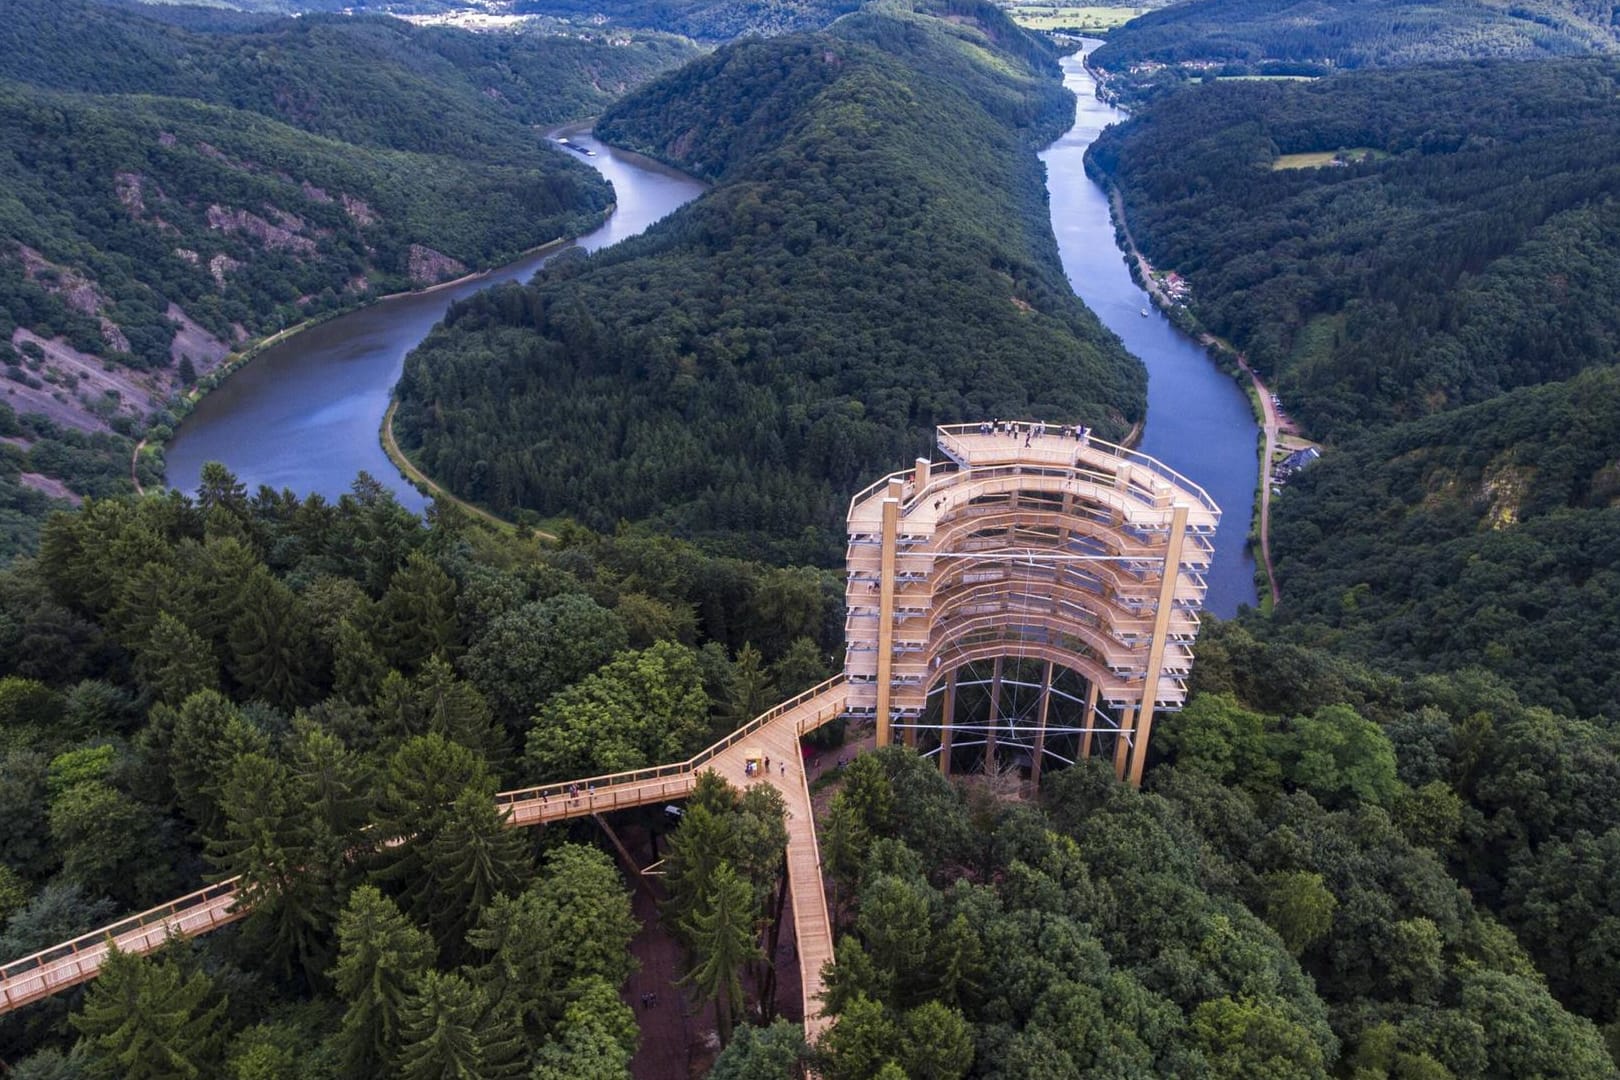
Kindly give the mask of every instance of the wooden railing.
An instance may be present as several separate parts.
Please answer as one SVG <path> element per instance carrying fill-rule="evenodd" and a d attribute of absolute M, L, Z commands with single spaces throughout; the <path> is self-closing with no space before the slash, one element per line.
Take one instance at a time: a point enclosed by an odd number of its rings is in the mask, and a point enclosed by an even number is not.
<path fill-rule="evenodd" d="M 249 908 L 237 905 L 239 878 L 233 877 L 46 949 L 0 966 L 0 1014 L 94 978 L 112 943 L 127 951 L 143 953 L 156 949 L 172 936 L 191 937 L 245 917 Z M 845 682 L 842 673 L 775 706 L 684 762 L 503 792 L 496 795 L 497 805 L 506 808 L 509 825 L 521 826 L 688 795 L 700 770 L 722 753 L 809 702 L 828 694 Z M 843 712 L 843 696 L 826 707 L 797 720 L 794 737 L 816 729 Z M 557 800 L 551 813 L 522 813 L 548 801 L 548 796 Z M 578 789 L 577 799 L 569 800 L 570 789 Z"/>
<path fill-rule="evenodd" d="M 777 705 L 703 750 L 686 761 L 557 783 L 538 785 L 496 794 L 497 806 L 509 806 L 553 797 L 568 798 L 571 790 L 577 788 L 582 803 L 589 797 L 607 797 L 615 790 L 642 786 L 648 782 L 676 778 L 695 777 L 702 767 L 721 753 L 754 734 L 768 724 L 809 701 L 824 695 L 844 681 L 844 674 L 839 674 Z M 819 714 L 811 729 L 820 726 L 836 716 L 839 710 L 824 710 L 825 716 Z M 596 809 L 611 809 L 614 803 L 598 804 Z M 652 802 L 654 798 L 641 798 L 638 803 Z"/>
<path fill-rule="evenodd" d="M 8 1011 L 94 977 L 113 943 L 126 951 L 147 952 L 160 946 L 172 936 L 190 937 L 236 920 L 247 912 L 235 908 L 238 878 L 234 877 L 26 957 L 0 966 L 0 1012 Z"/>

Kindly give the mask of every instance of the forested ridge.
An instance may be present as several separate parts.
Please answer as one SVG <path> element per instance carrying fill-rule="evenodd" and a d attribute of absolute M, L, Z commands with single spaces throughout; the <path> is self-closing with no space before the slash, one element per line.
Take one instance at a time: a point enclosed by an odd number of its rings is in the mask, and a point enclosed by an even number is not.
<path fill-rule="evenodd" d="M 1512 388 L 1561 378 L 1615 358 L 1616 295 L 1613 289 L 1620 170 L 1611 153 L 1620 138 L 1619 59 L 1486 63 L 1343 75 L 1308 85 L 1237 83 L 1207 87 L 1143 109 L 1134 122 L 1101 135 L 1087 162 L 1120 186 L 1131 233 L 1156 267 L 1178 270 L 1192 285 L 1191 313 L 1248 355 L 1311 433 L 1332 438 L 1489 398 Z M 1377 159 L 1333 167 L 1273 169 L 1280 155 L 1371 148 Z"/>
<path fill-rule="evenodd" d="M 1328 761 L 1385 762 L 1408 791 L 1389 798 L 1365 771 L 1355 798 L 1380 804 L 1400 831 L 1434 852 L 1480 910 L 1503 922 L 1563 1006 L 1599 1024 L 1613 1052 L 1620 1013 L 1608 941 L 1616 920 L 1612 817 L 1620 636 L 1615 550 L 1620 379 L 1614 366 L 1613 229 L 1616 61 L 1595 58 L 1457 64 L 1337 75 L 1312 84 L 1236 83 L 1205 86 L 1150 105 L 1098 141 L 1091 164 L 1120 185 L 1132 233 L 1156 266 L 1188 277 L 1194 316 L 1247 352 L 1309 434 L 1331 440 L 1323 458 L 1293 477 L 1273 500 L 1271 542 L 1283 599 L 1269 616 L 1252 612 L 1200 639 L 1194 703 L 1169 723 L 1155 786 L 1174 784 L 1189 765 L 1238 787 L 1262 813 L 1307 789 L 1318 802 Z M 1402 1054 L 1425 1053 L 1453 1074 L 1520 1075 L 1544 1071 L 1490 1040 L 1509 1030 L 1518 1047 L 1538 1046 L 1538 1036 L 1501 1018 L 1481 1024 L 1483 1060 L 1468 1065 L 1415 1033 L 1446 1030 L 1446 990 L 1423 991 L 1424 1022 L 1399 1020 L 1399 1009 L 1335 1001 L 1335 985 L 1366 987 L 1365 975 L 1308 949 L 1303 959 L 1328 1001 L 1350 1065 L 1372 1039 L 1387 1075 L 1428 1075 Z M 1286 749 L 1306 718 L 1338 702 L 1371 724 L 1358 732 L 1347 719 L 1318 756 Z M 1362 931 L 1397 957 L 1434 953 L 1405 928 Z M 1333 931 L 1351 914 L 1346 894 L 1331 887 Z M 1590 1058 L 1568 1075 L 1605 1075 L 1611 1063 Z M 1461 988 L 1462 1008 L 1485 999 Z M 1554 1056 L 1578 1061 L 1572 1044 Z"/>
<path fill-rule="evenodd" d="M 38 414 L 0 481 L 8 521 L 2 555 L 31 547 L 36 497 L 18 482 L 24 472 L 51 493 L 104 494 L 111 478 L 128 476 L 133 437 L 174 423 L 169 399 L 196 382 L 240 341 L 370 297 L 442 280 L 588 226 L 611 202 L 611 191 L 593 170 L 542 143 L 533 127 L 590 113 L 632 83 L 692 53 L 690 44 L 654 35 L 611 45 L 605 35 L 573 37 L 420 30 L 390 19 L 155 16 L 80 0 L 9 4 L 0 34 L 0 350 L 6 374 L 4 402 L 15 414 Z"/>
<path fill-rule="evenodd" d="M 703 41 L 728 41 L 748 35 L 771 35 L 820 29 L 837 18 L 860 7 L 859 0 L 653 0 L 516 0 L 515 11 L 586 20 L 604 19 L 611 25 L 646 28 L 684 35 Z"/>
<path fill-rule="evenodd" d="M 365 476 L 337 503 L 262 488 L 251 496 L 220 466 L 208 465 L 198 494 L 99 499 L 47 523 L 40 554 L 0 572 L 0 960 L 11 960 L 213 880 L 241 873 L 254 910 L 238 928 L 148 959 L 116 960 L 94 985 L 0 1018 L 0 1055 L 15 1076 L 306 1078 L 518 1076 L 552 1080 L 623 1076 L 638 1036 L 618 988 L 632 969 L 630 898 L 610 856 L 585 843 L 592 829 L 510 830 L 494 808 L 495 790 L 684 758 L 769 704 L 821 680 L 841 629 L 841 583 L 823 572 L 711 558 L 671 539 L 629 530 L 610 538 L 572 529 L 549 551 L 442 511 L 426 526 Z M 754 792 L 740 808 L 762 819 L 761 888 L 779 872 L 781 808 Z"/>
<path fill-rule="evenodd" d="M 1613 52 L 1620 46 L 1620 20 L 1613 5 L 1589 0 L 1534 0 L 1510 4 L 1487 0 L 1194 0 L 1147 13 L 1114 31 L 1092 60 L 1111 75 L 1110 87 L 1130 98 L 1151 98 L 1205 74 L 1316 74 L 1367 67 L 1395 67 L 1455 60 L 1499 58 L 1525 59 Z"/>
<path fill-rule="evenodd" d="M 1052 53 L 988 6 L 952 3 L 907 12 L 885 5 L 839 21 L 828 34 L 730 45 L 635 93 L 602 116 L 598 134 L 715 179 L 714 190 L 641 236 L 587 260 L 549 269 L 532 286 L 496 289 L 452 308 L 445 325 L 408 359 L 396 430 L 420 465 L 458 494 L 499 510 L 568 514 L 599 528 L 625 517 L 714 543 L 830 561 L 849 493 L 929 448 L 934 424 L 997 413 L 1072 418 L 1119 436 L 1142 414 L 1142 370 L 1071 294 L 1059 268 L 1034 150 L 1062 126 L 1072 99 L 1055 83 Z"/>
<path fill-rule="evenodd" d="M 1411 672 L 1443 671 L 1475 666 L 1496 672 L 1529 700 L 1572 715 L 1612 714 L 1620 694 L 1620 375 L 1608 366 L 1551 386 L 1516 391 L 1489 402 L 1345 443 L 1298 478 L 1274 504 L 1273 544 L 1287 602 L 1277 615 L 1277 632 Z"/>

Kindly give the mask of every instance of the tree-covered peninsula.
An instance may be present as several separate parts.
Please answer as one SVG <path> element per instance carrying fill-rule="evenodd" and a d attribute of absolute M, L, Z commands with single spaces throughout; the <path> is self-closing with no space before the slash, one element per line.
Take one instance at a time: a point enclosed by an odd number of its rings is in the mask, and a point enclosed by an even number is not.
<path fill-rule="evenodd" d="M 1059 265 L 1034 151 L 1069 119 L 1072 99 L 1056 83 L 1054 54 L 987 5 L 948 3 L 905 9 L 883 4 L 838 22 L 829 33 L 731 45 L 632 95 L 601 117 L 598 134 L 714 179 L 715 189 L 639 238 L 583 261 L 551 268 L 531 286 L 497 289 L 459 305 L 407 363 L 396 430 L 423 468 L 461 495 L 499 510 L 569 515 L 600 528 L 625 518 L 716 542 L 825 560 L 842 548 L 831 536 L 854 489 L 928 449 L 934 424 L 995 414 L 1072 418 L 1119 437 L 1143 414 L 1143 372 L 1070 292 Z"/>

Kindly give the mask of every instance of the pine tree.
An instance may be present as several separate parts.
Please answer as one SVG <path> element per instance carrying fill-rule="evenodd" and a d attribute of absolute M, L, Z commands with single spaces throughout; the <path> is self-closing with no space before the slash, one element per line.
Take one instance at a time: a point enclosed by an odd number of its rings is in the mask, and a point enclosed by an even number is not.
<path fill-rule="evenodd" d="M 148 635 L 135 647 L 135 670 L 138 681 L 159 701 L 177 706 L 196 691 L 217 689 L 219 682 L 219 664 L 207 642 L 168 612 L 161 611 Z"/>
<path fill-rule="evenodd" d="M 486 701 L 474 686 L 457 678 L 449 663 L 439 655 L 427 659 L 411 684 L 416 708 L 427 724 L 427 730 L 435 732 L 474 751 L 494 769 L 499 770 L 510 756 L 504 728 L 497 723 Z"/>
<path fill-rule="evenodd" d="M 223 1062 L 225 1000 L 208 1003 L 214 992 L 208 976 L 198 972 L 185 977 L 177 961 L 126 954 L 112 946 L 84 1000 L 82 1011 L 70 1017 L 75 1028 L 81 1033 L 88 1075 L 94 1080 L 192 1080 L 218 1076 Z"/>
<path fill-rule="evenodd" d="M 746 964 L 759 958 L 760 950 L 755 939 L 755 908 L 751 887 L 726 863 L 721 863 L 713 873 L 711 888 L 703 905 L 691 914 L 684 926 L 698 960 L 697 964 L 682 981 L 693 986 L 702 999 L 715 1001 L 721 1046 L 730 1041 L 734 1013 L 740 1008 L 743 998 L 741 972 Z"/>
<path fill-rule="evenodd" d="M 745 644 L 738 653 L 733 667 L 727 706 L 727 718 L 735 726 L 741 726 L 771 707 L 778 699 L 773 681 L 765 667 L 762 655 L 752 644 Z"/>
<path fill-rule="evenodd" d="M 429 923 L 435 911 L 435 860 L 446 856 L 435 854 L 435 838 L 449 827 L 463 799 L 470 806 L 481 805 L 493 815 L 495 786 L 481 760 L 469 750 L 434 733 L 409 739 L 394 752 L 384 776 L 372 836 L 379 845 L 372 877 L 395 888 L 402 907 L 420 922 Z M 464 821 L 458 827 L 463 834 L 476 828 Z M 469 924 L 477 913 L 466 916 Z"/>
<path fill-rule="evenodd" d="M 297 715 L 293 722 L 293 732 L 288 747 L 290 770 L 297 784 L 300 804 L 323 822 L 328 831 L 347 846 L 352 846 L 370 819 L 371 800 L 369 794 L 372 778 L 371 771 L 359 755 L 345 747 L 338 738 L 307 717 Z"/>
<path fill-rule="evenodd" d="M 346 618 L 339 621 L 333 648 L 333 693 L 354 705 L 363 705 L 370 702 L 388 672 L 387 662 L 364 632 Z"/>
<path fill-rule="evenodd" d="M 298 617 L 292 592 L 261 567 L 254 573 L 243 590 L 240 613 L 230 624 L 228 635 L 231 659 L 231 672 L 247 694 L 289 709 L 304 702 L 313 692 L 305 671 L 307 659 L 313 651 L 307 628 Z"/>
<path fill-rule="evenodd" d="M 394 576 L 377 608 L 377 636 L 389 661 L 400 670 L 413 671 L 430 656 L 447 656 L 456 640 L 455 582 L 423 552 L 412 552 L 403 567 Z"/>
<path fill-rule="evenodd" d="M 298 786 L 283 765 L 258 752 L 237 757 L 220 792 L 225 821 L 223 836 L 210 839 L 208 854 L 221 879 L 240 875 L 239 893 L 250 910 L 245 929 L 250 938 L 258 938 L 258 949 L 289 978 L 298 970 L 315 986 L 331 965 L 330 931 L 338 916 L 339 890 L 348 871 L 344 843 L 330 832 L 321 817 L 311 814 Z"/>
<path fill-rule="evenodd" d="M 481 911 L 499 894 L 516 890 L 533 872 L 524 835 L 508 826 L 487 792 L 474 790 L 458 797 L 439 831 L 427 841 L 425 858 L 428 887 L 425 897 L 429 922 L 443 950 L 459 956 L 468 928 L 475 923 Z"/>
<path fill-rule="evenodd" d="M 338 924 L 339 958 L 332 973 L 337 991 L 347 1006 L 337 1038 L 346 1076 L 384 1076 L 390 1071 L 400 1044 L 400 1020 L 412 986 L 431 968 L 435 950 L 429 936 L 408 921 L 395 904 L 370 885 L 354 890 Z"/>
<path fill-rule="evenodd" d="M 401 1045 L 395 1074 L 403 1080 L 515 1080 L 527 1074 L 528 1052 L 519 1028 L 512 1016 L 492 1007 L 485 992 L 460 974 L 428 971 L 418 982 L 406 1004 L 401 1024 Z"/>
<path fill-rule="evenodd" d="M 166 741 L 162 731 L 152 733 L 156 740 L 166 744 L 164 755 L 180 808 L 196 825 L 203 836 L 221 836 L 224 821 L 219 800 L 220 787 L 228 775 L 230 763 L 240 754 L 253 751 L 268 752 L 268 739 L 244 719 L 231 702 L 215 691 L 202 691 L 188 697 L 174 716 Z"/>
<path fill-rule="evenodd" d="M 664 907 L 664 923 L 688 943 L 686 925 L 692 914 L 702 906 L 713 887 L 714 875 L 731 854 L 735 835 L 729 824 L 729 815 L 722 816 L 696 800 L 690 800 L 678 828 L 671 838 L 665 864 L 665 884 L 670 896 Z"/>

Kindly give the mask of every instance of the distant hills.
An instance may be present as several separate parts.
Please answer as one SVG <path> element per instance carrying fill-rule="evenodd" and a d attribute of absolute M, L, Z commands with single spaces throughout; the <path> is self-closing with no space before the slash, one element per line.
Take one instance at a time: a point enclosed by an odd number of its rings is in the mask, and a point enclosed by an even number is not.
<path fill-rule="evenodd" d="M 635 519 L 728 549 L 830 561 L 842 550 L 841 522 L 851 491 L 929 449 L 934 424 L 996 414 L 1081 420 L 1117 438 L 1143 414 L 1142 368 L 1071 294 L 1059 264 L 1035 152 L 1071 121 L 1073 100 L 1057 81 L 1054 51 L 987 4 L 950 0 L 918 5 L 876 4 L 820 33 L 732 44 L 640 89 L 598 120 L 597 134 L 714 179 L 715 189 L 640 237 L 580 264 L 547 271 L 532 286 L 493 290 L 458 306 L 407 363 L 397 430 L 419 463 L 458 494 L 501 510 L 570 515 L 596 529 Z"/>
<path fill-rule="evenodd" d="M 18 527 L 0 552 L 26 542 L 37 495 L 103 494 L 129 483 L 129 438 L 173 421 L 169 400 L 245 339 L 382 293 L 432 284 L 588 226 L 611 203 L 611 191 L 594 170 L 546 145 L 535 128 L 595 112 L 628 87 L 696 52 L 689 42 L 656 34 L 476 34 L 371 17 L 308 16 L 293 20 L 186 9 L 137 9 L 79 1 L 16 0 L 0 25 L 0 404 L 12 446 L 0 463 L 0 532 L 12 505 Z"/>
<path fill-rule="evenodd" d="M 1464 59 L 1553 57 L 1614 51 L 1620 41 L 1620 18 L 1614 5 L 1583 0 L 1529 0 L 1512 3 L 1487 0 L 1192 0 L 1148 13 L 1116 30 L 1092 58 L 1095 64 L 1117 78 L 1113 87 L 1128 97 L 1150 96 L 1202 75 L 1275 74 L 1319 74 L 1334 70 L 1395 66 Z"/>
<path fill-rule="evenodd" d="M 537 16 L 585 26 L 606 26 L 664 31 L 710 42 L 723 42 L 747 35 L 765 35 L 819 29 L 841 15 L 860 8 L 860 0 L 507 0 L 499 5 L 462 0 L 215 0 L 217 12 L 271 13 L 279 14 L 344 12 L 405 15 L 496 14 L 503 16 Z M 159 17 L 188 20 L 205 18 L 192 9 L 173 7 Z M 104 0 L 141 6 L 143 0 Z M 148 0 L 148 6 L 167 5 L 166 0 Z"/>

